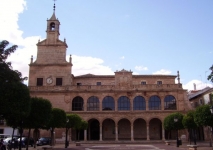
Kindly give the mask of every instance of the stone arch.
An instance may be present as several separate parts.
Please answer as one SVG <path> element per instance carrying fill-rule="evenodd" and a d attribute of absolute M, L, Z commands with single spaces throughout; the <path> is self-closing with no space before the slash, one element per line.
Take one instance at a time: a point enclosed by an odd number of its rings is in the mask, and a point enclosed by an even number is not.
<path fill-rule="evenodd" d="M 176 98 L 172 95 L 166 95 L 164 99 L 164 110 L 177 110 L 177 103 Z"/>
<path fill-rule="evenodd" d="M 149 132 L 150 140 L 161 140 L 162 138 L 162 121 L 160 119 L 156 118 L 152 118 L 151 120 L 150 118 L 149 125 Z"/>
<path fill-rule="evenodd" d="M 129 120 L 125 118 L 121 119 L 118 121 L 118 139 L 121 140 L 131 140 L 131 124 L 130 120 Z"/>
<path fill-rule="evenodd" d="M 141 118 L 138 118 L 134 120 L 133 125 L 134 140 L 146 140 L 147 138 L 147 124 L 145 120 Z"/>
<path fill-rule="evenodd" d="M 115 122 L 114 120 L 110 118 L 107 118 L 103 120 L 102 125 L 102 139 L 105 140 L 115 140 Z"/>
<path fill-rule="evenodd" d="M 88 124 L 87 137 L 88 135 L 87 139 L 90 140 L 99 140 L 100 138 L 100 123 L 98 119 L 93 119 L 95 118 L 88 120 Z"/>
<path fill-rule="evenodd" d="M 113 97 L 111 96 L 105 96 L 102 101 L 102 110 L 104 111 L 109 110 L 113 110 L 114 112 L 115 108 L 115 101 Z"/>
<path fill-rule="evenodd" d="M 118 110 L 130 110 L 131 104 L 130 103 L 130 99 L 126 96 L 123 96 L 119 97 L 119 98 L 117 102 L 118 104 L 117 108 L 118 106 Z"/>
<path fill-rule="evenodd" d="M 84 108 L 84 101 L 82 97 L 81 96 L 77 96 L 73 98 L 72 103 L 72 111 L 83 111 L 84 110 L 83 106 Z"/>
<path fill-rule="evenodd" d="M 154 95 L 150 97 L 148 102 L 149 110 L 161 110 L 161 100 L 159 96 L 155 95 Z"/>
<path fill-rule="evenodd" d="M 100 105 L 100 103 L 98 97 L 94 96 L 90 96 L 87 101 L 87 111 L 99 111 Z"/>

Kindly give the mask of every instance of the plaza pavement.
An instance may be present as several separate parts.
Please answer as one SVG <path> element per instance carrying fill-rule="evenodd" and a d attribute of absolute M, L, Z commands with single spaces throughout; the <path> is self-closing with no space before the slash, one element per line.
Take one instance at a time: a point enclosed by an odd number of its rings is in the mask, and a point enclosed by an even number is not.
<path fill-rule="evenodd" d="M 81 144 L 81 146 L 75 146 L 77 145 L 73 142 L 72 141 L 66 149 L 69 150 L 186 150 L 190 149 L 186 146 L 190 144 L 186 142 L 185 142 L 181 145 L 178 147 L 176 147 L 176 143 L 174 142 L 171 143 L 171 145 L 165 145 L 164 141 L 160 142 L 154 143 L 156 142 L 148 143 L 137 143 L 133 144 L 129 143 L 111 143 L 113 144 L 107 143 L 85 143 Z M 211 147 L 209 147 L 209 143 L 207 142 L 199 142 L 196 144 L 200 146 L 196 149 L 199 150 L 213 150 L 213 148 Z M 54 150 L 65 150 L 65 148 L 64 144 L 57 144 L 51 148 Z M 36 148 L 30 147 L 29 146 L 29 150 L 44 150 L 43 147 L 51 147 L 49 146 L 37 146 Z M 23 150 L 25 150 L 24 147 Z M 47 150 L 49 150 L 48 148 Z"/>

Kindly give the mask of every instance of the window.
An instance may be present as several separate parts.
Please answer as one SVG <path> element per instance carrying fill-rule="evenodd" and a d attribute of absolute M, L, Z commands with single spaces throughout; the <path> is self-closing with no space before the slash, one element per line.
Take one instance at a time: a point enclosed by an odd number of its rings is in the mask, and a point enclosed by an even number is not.
<path fill-rule="evenodd" d="M 83 85 L 81 83 L 77 83 L 77 86 Z"/>
<path fill-rule="evenodd" d="M 130 102 L 129 98 L 125 96 L 121 96 L 118 100 L 118 110 L 130 110 Z"/>
<path fill-rule="evenodd" d="M 161 110 L 161 101 L 159 97 L 157 96 L 152 96 L 151 98 L 150 96 L 149 103 L 149 110 Z"/>
<path fill-rule="evenodd" d="M 102 105 L 102 109 L 105 110 L 114 110 L 115 108 L 114 99 L 110 96 L 106 96 L 103 100 Z"/>
<path fill-rule="evenodd" d="M 101 85 L 101 82 L 97 82 L 97 85 Z"/>
<path fill-rule="evenodd" d="M 0 134 L 3 134 L 4 133 L 4 129 L 0 129 Z"/>
<path fill-rule="evenodd" d="M 134 98 L 133 103 L 133 110 L 146 110 L 146 104 L 145 100 L 142 96 L 138 96 Z"/>
<path fill-rule="evenodd" d="M 90 111 L 99 111 L 99 99 L 97 97 L 93 96 L 89 98 L 87 102 L 87 110 Z"/>
<path fill-rule="evenodd" d="M 162 81 L 157 81 L 157 84 L 160 85 L 162 84 Z"/>
<path fill-rule="evenodd" d="M 43 86 L 43 78 L 37 78 L 37 86 Z"/>
<path fill-rule="evenodd" d="M 147 82 L 143 81 L 142 80 L 141 85 L 146 85 L 146 83 Z"/>
<path fill-rule="evenodd" d="M 79 96 L 78 96 L 74 98 L 72 102 L 72 111 L 82 111 L 83 109 L 83 98 Z"/>
<path fill-rule="evenodd" d="M 56 78 L 56 86 L 62 86 L 62 78 Z"/>
<path fill-rule="evenodd" d="M 209 94 L 209 100 L 210 100 L 209 102 L 212 106 L 213 104 L 213 95 L 211 94 Z"/>
<path fill-rule="evenodd" d="M 167 110 L 176 110 L 177 109 L 176 106 L 176 100 L 174 96 L 169 95 L 165 97 L 164 102 L 164 109 Z"/>
<path fill-rule="evenodd" d="M 0 119 L 0 125 L 4 125 L 4 119 Z"/>
<path fill-rule="evenodd" d="M 203 100 L 201 99 L 199 101 L 201 106 L 202 104 L 203 106 Z"/>

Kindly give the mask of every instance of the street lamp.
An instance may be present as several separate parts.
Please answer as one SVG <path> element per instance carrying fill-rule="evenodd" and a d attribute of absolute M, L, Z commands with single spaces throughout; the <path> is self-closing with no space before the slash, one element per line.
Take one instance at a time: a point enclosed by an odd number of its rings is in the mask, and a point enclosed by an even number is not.
<path fill-rule="evenodd" d="M 213 113 L 213 106 L 210 106 L 210 110 L 212 116 Z M 212 129 L 213 130 L 212 126 L 211 129 L 211 137 L 213 133 Z M 212 136 L 211 139 L 210 146 L 212 146 Z"/>
<path fill-rule="evenodd" d="M 68 147 L 69 143 L 67 139 L 68 129 L 67 125 L 69 121 L 69 119 L 67 119 L 66 124 L 66 134 L 65 147 L 66 149 Z"/>
<path fill-rule="evenodd" d="M 178 136 L 178 128 L 176 132 L 177 132 L 177 136 L 176 134 L 177 137 L 176 146 L 179 147 Z M 178 118 L 175 117 L 174 120 L 175 124 L 178 122 Z"/>

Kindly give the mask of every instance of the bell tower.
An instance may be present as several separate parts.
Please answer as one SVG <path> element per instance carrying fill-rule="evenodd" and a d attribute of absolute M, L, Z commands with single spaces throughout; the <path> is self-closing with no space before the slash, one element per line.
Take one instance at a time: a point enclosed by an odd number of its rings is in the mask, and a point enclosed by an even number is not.
<path fill-rule="evenodd" d="M 65 38 L 62 42 L 59 38 L 60 32 L 60 23 L 55 14 L 55 5 L 54 3 L 53 12 L 53 13 L 50 19 L 47 19 L 46 37 L 47 38 L 41 41 L 38 41 L 37 46 L 37 57 L 35 61 L 33 61 L 33 57 L 31 58 L 29 73 L 29 86 L 62 86 L 71 85 L 72 83 L 72 77 L 71 73 L 72 63 L 71 61 L 72 59 L 70 54 L 70 58 L 68 63 L 66 60 L 66 51 L 68 47 Z"/>
<path fill-rule="evenodd" d="M 47 21 L 47 31 L 46 29 L 47 34 L 46 39 L 47 37 L 48 43 L 52 43 L 52 44 L 56 42 L 58 39 L 60 34 L 59 31 L 60 23 L 58 19 L 56 19 L 55 12 L 55 3 L 54 6 L 53 13 L 50 19 L 48 20 Z"/>

